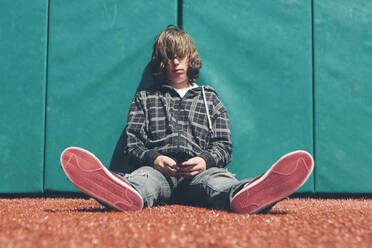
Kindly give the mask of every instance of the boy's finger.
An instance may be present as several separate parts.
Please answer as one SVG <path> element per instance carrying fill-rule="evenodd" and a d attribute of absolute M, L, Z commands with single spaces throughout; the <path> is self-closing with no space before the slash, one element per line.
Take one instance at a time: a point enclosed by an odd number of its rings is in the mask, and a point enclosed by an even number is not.
<path fill-rule="evenodd" d="M 167 169 L 172 172 L 176 172 L 178 170 L 172 166 L 168 166 L 170 165 L 166 166 Z"/>
<path fill-rule="evenodd" d="M 199 165 L 193 165 L 189 166 L 182 167 L 177 171 L 184 172 L 190 172 L 202 170 L 201 169 Z"/>
<path fill-rule="evenodd" d="M 186 161 L 181 163 L 182 166 L 191 166 L 199 164 L 195 161 L 193 160 L 192 160 L 188 160 Z"/>
<path fill-rule="evenodd" d="M 177 170 L 174 169 L 167 166 L 165 168 L 164 166 L 165 173 L 171 176 L 173 176 L 177 174 Z"/>
<path fill-rule="evenodd" d="M 166 161 L 164 164 L 166 167 L 173 168 L 173 169 L 177 168 L 177 165 L 175 161 Z"/>

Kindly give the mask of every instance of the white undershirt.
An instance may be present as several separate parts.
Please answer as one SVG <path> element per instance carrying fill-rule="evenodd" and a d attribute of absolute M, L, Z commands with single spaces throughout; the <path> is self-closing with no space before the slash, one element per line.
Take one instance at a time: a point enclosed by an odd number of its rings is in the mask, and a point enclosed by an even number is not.
<path fill-rule="evenodd" d="M 188 91 L 188 90 L 198 87 L 198 85 L 194 83 L 193 83 L 191 87 L 179 89 L 173 87 L 169 85 L 165 85 L 168 87 L 172 88 L 179 94 L 182 99 Z"/>

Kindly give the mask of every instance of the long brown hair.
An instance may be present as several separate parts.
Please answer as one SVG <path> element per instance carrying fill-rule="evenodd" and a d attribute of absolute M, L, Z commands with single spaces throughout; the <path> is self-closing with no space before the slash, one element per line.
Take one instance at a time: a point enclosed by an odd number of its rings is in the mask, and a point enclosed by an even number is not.
<path fill-rule="evenodd" d="M 156 37 L 153 47 L 152 60 L 151 58 L 150 66 L 152 74 L 156 83 L 161 84 L 167 83 L 167 77 L 166 73 L 167 67 L 167 63 L 175 57 L 183 57 L 187 56 L 188 60 L 188 69 L 187 74 L 189 83 L 195 82 L 199 74 L 199 70 L 202 66 L 202 62 L 198 54 L 198 52 L 191 38 L 188 34 L 178 27 L 173 25 L 170 25 Z"/>

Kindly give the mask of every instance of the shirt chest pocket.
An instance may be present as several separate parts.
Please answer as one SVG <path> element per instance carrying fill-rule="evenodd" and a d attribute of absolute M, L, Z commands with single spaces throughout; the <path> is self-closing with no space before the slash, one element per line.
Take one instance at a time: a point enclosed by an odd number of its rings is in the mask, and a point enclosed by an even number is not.
<path fill-rule="evenodd" d="M 191 126 L 192 135 L 197 144 L 203 149 L 204 149 L 208 146 L 212 132 L 209 128 L 208 119 L 206 114 L 195 114 L 197 115 L 189 116 L 189 122 Z"/>
<path fill-rule="evenodd" d="M 162 138 L 165 137 L 168 123 L 164 112 L 162 109 L 154 108 L 150 108 L 149 111 L 149 120 L 148 131 L 148 135 L 151 140 L 157 140 Z"/>

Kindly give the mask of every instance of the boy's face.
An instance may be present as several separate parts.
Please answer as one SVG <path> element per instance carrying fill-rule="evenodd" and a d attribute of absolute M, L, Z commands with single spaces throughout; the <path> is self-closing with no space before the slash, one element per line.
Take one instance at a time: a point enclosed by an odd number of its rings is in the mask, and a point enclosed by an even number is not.
<path fill-rule="evenodd" d="M 187 56 L 183 57 L 181 57 L 175 56 L 173 59 L 168 62 L 167 67 L 167 73 L 168 83 L 172 86 L 176 88 L 184 88 L 188 87 L 188 78 L 187 74 L 188 66 L 188 60 Z"/>

